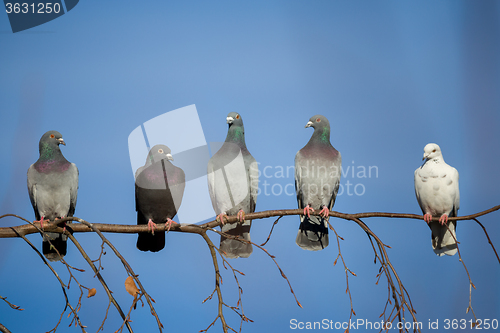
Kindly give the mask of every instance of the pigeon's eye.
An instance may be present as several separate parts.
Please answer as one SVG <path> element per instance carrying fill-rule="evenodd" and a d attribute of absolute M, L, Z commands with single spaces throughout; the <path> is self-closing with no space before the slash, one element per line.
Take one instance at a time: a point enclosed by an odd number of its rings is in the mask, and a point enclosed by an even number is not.
<path fill-rule="evenodd" d="M 322 119 L 318 118 L 317 117 L 316 122 L 320 123 L 318 122 L 321 122 L 321 120 Z"/>
<path fill-rule="evenodd" d="M 159 148 L 158 153 L 162 154 L 163 153 L 163 149 L 160 149 Z"/>
<path fill-rule="evenodd" d="M 240 115 L 238 113 L 236 116 L 236 119 L 239 119 L 240 117 Z"/>
<path fill-rule="evenodd" d="M 434 152 L 432 153 L 436 152 L 436 150 L 435 148 L 432 152 Z"/>
<path fill-rule="evenodd" d="M 51 133 L 50 138 L 54 138 L 55 136 L 56 135 L 52 134 Z"/>

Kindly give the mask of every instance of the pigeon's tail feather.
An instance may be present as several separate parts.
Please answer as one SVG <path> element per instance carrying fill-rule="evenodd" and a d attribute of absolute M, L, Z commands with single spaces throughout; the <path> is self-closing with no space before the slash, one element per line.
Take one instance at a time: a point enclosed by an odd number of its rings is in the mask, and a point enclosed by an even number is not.
<path fill-rule="evenodd" d="M 154 236 L 150 233 L 139 233 L 137 241 L 137 248 L 142 251 L 146 251 L 157 252 L 161 250 L 165 247 L 165 232 L 155 232 Z"/>
<path fill-rule="evenodd" d="M 448 223 L 448 229 L 446 225 L 442 225 L 438 222 L 431 222 L 430 225 L 432 232 L 432 246 L 435 253 L 439 256 L 447 255 L 452 256 L 457 253 L 456 232 L 456 221 L 452 221 Z"/>
<path fill-rule="evenodd" d="M 240 241 L 235 239 L 231 239 L 221 236 L 220 246 L 220 250 L 224 252 L 226 257 L 232 259 L 240 257 L 243 258 L 247 258 L 251 255 L 253 251 L 253 246 L 249 243 Z M 246 219 L 243 223 L 238 222 L 230 224 L 224 224 L 221 231 L 229 235 L 238 236 L 243 240 L 250 241 L 250 231 L 251 221 Z"/>
<path fill-rule="evenodd" d="M 67 236 L 59 233 L 54 233 L 46 232 L 43 238 L 42 247 L 42 252 L 46 258 L 50 261 L 58 261 L 62 259 L 66 255 L 67 251 Z"/>
<path fill-rule="evenodd" d="M 321 250 L 325 248 L 329 245 L 328 228 L 326 220 L 323 218 L 318 216 L 314 216 L 308 217 L 304 216 L 300 224 L 299 229 L 296 240 L 296 244 L 303 249 L 312 251 L 316 251 Z"/>

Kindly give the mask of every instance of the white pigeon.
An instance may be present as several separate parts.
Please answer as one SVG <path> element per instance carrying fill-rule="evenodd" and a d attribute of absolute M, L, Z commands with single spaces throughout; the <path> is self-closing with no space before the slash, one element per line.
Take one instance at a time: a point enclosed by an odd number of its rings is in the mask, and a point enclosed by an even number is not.
<path fill-rule="evenodd" d="M 424 214 L 424 219 L 428 224 L 432 232 L 432 246 L 435 253 L 439 256 L 446 254 L 452 256 L 457 252 L 456 235 L 456 221 L 452 221 L 448 224 L 448 217 L 456 217 L 460 202 L 459 183 L 459 175 L 457 170 L 453 167 L 445 163 L 439 146 L 433 143 L 429 143 L 424 147 L 423 165 L 415 170 L 414 177 L 415 191 L 418 202 Z M 439 222 L 435 222 L 431 221 L 434 216 L 439 216 Z"/>

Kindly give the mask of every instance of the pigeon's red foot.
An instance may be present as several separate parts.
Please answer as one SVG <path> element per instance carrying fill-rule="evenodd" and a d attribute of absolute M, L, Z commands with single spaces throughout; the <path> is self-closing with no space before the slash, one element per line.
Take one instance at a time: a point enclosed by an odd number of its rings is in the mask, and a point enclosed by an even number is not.
<path fill-rule="evenodd" d="M 319 215 L 324 217 L 322 218 L 327 218 L 325 217 L 329 216 L 329 212 L 330 212 L 328 208 L 325 206 L 323 206 L 323 207 L 319 214 L 321 214 Z"/>
<path fill-rule="evenodd" d="M 224 223 L 224 218 L 225 218 L 227 222 L 227 215 L 224 211 L 224 213 L 222 213 L 218 215 L 217 214 L 216 221 L 220 221 L 223 225 Z"/>
<path fill-rule="evenodd" d="M 40 220 L 35 220 L 34 223 L 37 222 L 41 223 L 40 224 L 41 230 L 43 230 L 44 215 L 43 217 L 42 215 Z M 51 221 L 47 219 L 46 221 Z"/>
<path fill-rule="evenodd" d="M 154 234 L 154 232 L 157 227 L 155 223 L 150 219 L 149 218 L 148 225 L 148 232 L 151 232 L 153 236 Z"/>
<path fill-rule="evenodd" d="M 239 222 L 243 222 L 245 217 L 245 213 L 241 208 L 237 214 L 237 217 Z"/>
<path fill-rule="evenodd" d="M 448 216 L 447 214 L 443 214 L 440 218 L 439 221 L 441 224 L 442 225 L 447 224 L 448 222 Z"/>
<path fill-rule="evenodd" d="M 63 222 L 63 231 L 65 234 L 66 228 L 66 222 Z M 60 219 L 66 218 L 64 217 L 66 216 L 62 216 L 59 218 L 56 217 L 55 220 L 56 221 Z"/>
<path fill-rule="evenodd" d="M 427 221 L 425 222 L 430 223 L 432 219 L 432 215 L 428 213 L 427 213 L 425 214 L 424 215 L 424 221 Z"/>
<path fill-rule="evenodd" d="M 167 218 L 167 222 L 164 224 L 168 225 L 167 232 L 171 230 L 170 229 L 173 223 L 174 224 L 178 224 L 178 223 L 174 221 L 169 218 Z"/>
<path fill-rule="evenodd" d="M 309 206 L 309 203 L 304 209 L 304 214 L 302 215 L 308 215 L 306 216 L 310 217 L 310 212 L 314 212 L 314 209 L 313 208 Z"/>

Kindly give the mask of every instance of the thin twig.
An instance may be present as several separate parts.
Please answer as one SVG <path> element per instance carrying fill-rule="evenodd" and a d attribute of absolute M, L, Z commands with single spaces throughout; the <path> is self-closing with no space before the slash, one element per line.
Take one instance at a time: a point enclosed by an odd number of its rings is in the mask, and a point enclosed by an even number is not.
<path fill-rule="evenodd" d="M 294 292 L 290 282 L 278 263 L 275 259 L 275 256 L 271 254 L 263 247 L 251 241 L 246 240 L 234 235 L 231 235 L 224 233 L 212 228 L 207 229 L 210 230 L 218 234 L 227 238 L 231 238 L 239 241 L 245 243 L 251 244 L 262 250 L 264 253 L 268 255 L 275 264 L 279 271 L 281 275 L 287 282 L 289 286 L 290 290 L 293 295 L 298 306 L 302 308 L 302 306 L 298 300 Z"/>
<path fill-rule="evenodd" d="M 92 224 L 82 219 L 78 219 L 77 221 L 85 225 L 93 230 L 102 240 L 102 241 L 106 243 L 114 253 L 121 261 L 124 267 L 128 273 L 134 280 L 137 284 L 139 288 L 144 295 L 149 306 L 152 314 L 155 318 L 160 332 L 161 333 L 163 326 L 160 320 L 152 303 L 152 299 L 146 291 L 138 277 L 135 273 L 130 265 L 116 248 L 102 233 L 99 229 L 98 230 L 92 222 Z M 93 271 L 96 272 L 96 270 Z"/>
<path fill-rule="evenodd" d="M 114 298 L 111 291 L 107 285 L 104 279 L 91 260 L 83 248 L 70 232 L 67 233 L 68 236 L 80 252 L 81 254 L 87 262 L 94 272 L 107 294 L 110 301 L 112 302 L 123 319 L 125 319 L 125 316 L 121 308 L 117 302 Z M 132 333 L 133 331 L 129 324 L 127 326 L 128 330 Z"/>
<path fill-rule="evenodd" d="M 82 331 L 82 332 L 86 332 L 85 327 L 81 322 L 77 312 L 70 303 L 66 291 L 66 286 L 61 279 L 53 267 L 49 264 L 45 258 L 35 246 L 22 234 L 18 234 L 39 256 L 45 264 L 51 271 L 60 283 L 65 299 L 66 304 L 61 314 L 58 322 L 55 327 L 48 332 L 55 332 L 61 321 L 63 315 L 68 307 L 69 307 Z"/>
<path fill-rule="evenodd" d="M 274 222 L 272 226 L 269 234 L 265 242 L 261 244 L 261 246 L 265 246 L 270 239 L 271 236 L 275 226 L 283 216 L 279 216 Z"/>
<path fill-rule="evenodd" d="M 499 263 L 500 263 L 500 258 L 489 236 L 486 230 L 486 229 L 481 222 L 480 222 L 475 218 L 472 219 L 477 222 L 482 228 L 488 240 L 488 242 L 491 246 L 496 256 Z"/>
<path fill-rule="evenodd" d="M 472 329 L 478 322 L 478 321 L 474 311 L 472 307 L 472 288 L 476 289 L 475 285 L 473 283 L 470 275 L 466 265 L 461 255 L 460 249 L 458 245 L 459 243 L 456 238 L 456 237 L 453 232 L 452 233 L 450 229 L 448 223 L 446 223 L 447 230 L 454 239 L 455 243 L 457 247 L 457 252 L 459 257 L 459 261 L 462 263 L 467 275 L 469 282 L 469 303 L 466 312 L 467 314 L 470 310 L 471 311 L 475 320 L 475 324 L 474 322 Z"/>
<path fill-rule="evenodd" d="M 338 234 L 331 224 L 328 221 L 329 228 L 335 233 L 338 247 L 338 254 L 336 258 L 333 263 L 334 267 L 335 266 L 339 257 L 340 257 L 343 264 L 346 278 L 346 293 L 348 293 L 350 302 L 350 307 L 349 322 L 351 322 L 352 316 L 356 314 L 353 308 L 353 305 L 351 292 L 349 286 L 349 277 L 348 273 L 350 273 L 354 276 L 356 276 L 356 274 L 350 270 L 347 266 L 343 257 L 340 244 L 340 240 L 344 239 L 338 235 Z M 349 328 L 347 328 L 347 333 L 349 330 Z"/>
<path fill-rule="evenodd" d="M 378 236 L 369 229 L 367 225 L 358 218 L 352 218 L 352 220 L 358 224 L 365 232 L 377 242 L 380 253 L 383 256 L 379 257 L 381 263 L 385 269 L 385 274 L 391 287 L 397 312 L 391 321 L 392 322 L 398 315 L 400 322 L 404 321 L 404 310 L 405 306 L 409 310 L 413 320 L 413 322 L 417 322 L 415 315 L 416 312 L 413 307 L 411 302 L 410 297 L 391 262 L 385 248 L 389 247 L 381 241 Z M 396 280 L 398 288 L 396 288 L 392 280 L 392 275 Z M 415 331 L 421 332 L 418 326 Z M 352 214 L 356 216 L 360 214 Z M 403 329 L 399 330 L 403 332 Z M 408 301 L 405 299 L 408 298 Z"/>
<path fill-rule="evenodd" d="M 224 333 L 228 332 L 228 326 L 225 319 L 223 312 L 223 302 L 222 293 L 220 287 L 220 282 L 222 279 L 221 277 L 215 250 L 215 246 L 206 233 L 207 232 L 203 232 L 199 235 L 201 235 L 209 247 L 212 259 L 215 272 L 215 289 L 217 294 L 218 300 L 218 314 L 214 321 L 204 330 L 199 332 L 206 332 L 215 323 L 217 319 L 220 319 Z"/>
<path fill-rule="evenodd" d="M 7 302 L 7 297 L 4 297 L 0 295 L 0 300 L 2 300 L 8 304 L 11 308 L 17 310 L 22 311 L 25 309 L 20 308 L 20 306 L 15 305 L 11 303 L 8 300 Z"/>
<path fill-rule="evenodd" d="M 132 310 L 136 308 L 136 305 L 140 299 L 141 302 L 143 306 L 144 304 L 141 298 L 144 294 L 141 293 L 138 297 L 134 297 L 132 304 L 130 307 L 125 319 L 121 326 L 115 333 L 123 332 L 124 325 L 129 322 L 131 321 L 130 317 Z"/>

